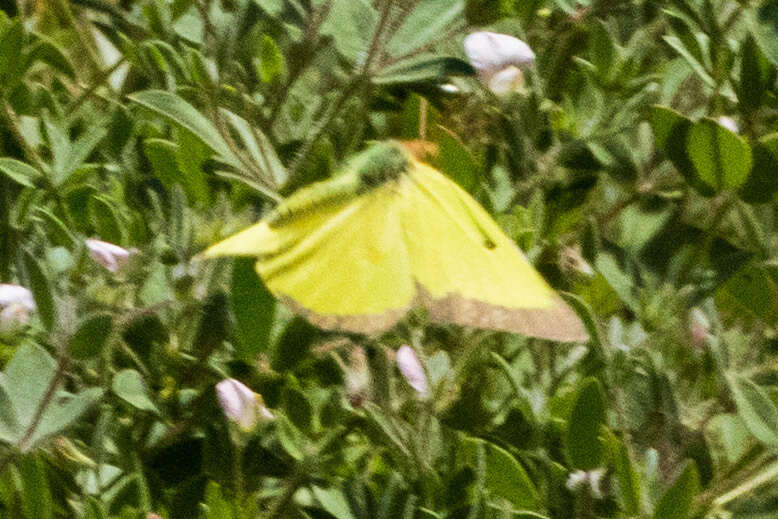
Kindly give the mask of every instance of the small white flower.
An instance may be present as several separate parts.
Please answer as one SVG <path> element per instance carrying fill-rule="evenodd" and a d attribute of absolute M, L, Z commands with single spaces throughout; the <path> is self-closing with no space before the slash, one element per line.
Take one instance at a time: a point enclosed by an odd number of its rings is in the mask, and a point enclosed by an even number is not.
<path fill-rule="evenodd" d="M 29 311 L 34 311 L 36 307 L 32 293 L 29 289 L 19 285 L 9 284 L 0 284 L 0 307 L 6 307 L 15 304 L 20 305 Z"/>
<path fill-rule="evenodd" d="M 579 273 L 587 277 L 592 277 L 595 273 L 591 265 L 584 259 L 580 247 L 576 246 L 566 247 L 562 250 L 562 262 L 565 267 L 571 270 Z"/>
<path fill-rule="evenodd" d="M 36 307 L 32 293 L 26 288 L 18 285 L 8 284 L 0 284 L 0 332 L 13 332 L 29 322 L 29 314 L 36 309 Z"/>
<path fill-rule="evenodd" d="M 275 416 L 264 404 L 262 397 L 237 380 L 230 378 L 219 382 L 216 386 L 217 396 L 221 407 L 226 417 L 231 421 L 237 424 L 242 431 L 249 432 L 255 428 L 260 419 L 272 420 Z"/>
<path fill-rule="evenodd" d="M 602 499 L 604 495 L 602 487 L 602 482 L 605 475 L 605 471 L 602 467 L 590 471 L 576 470 L 569 475 L 565 486 L 572 492 L 587 491 L 596 499 Z"/>
<path fill-rule="evenodd" d="M 500 95 L 519 89 L 523 82 L 523 74 L 522 69 L 531 66 L 535 59 L 535 55 L 529 46 L 521 40 L 509 35 L 490 32 L 476 32 L 467 36 L 464 41 L 465 51 L 471 64 L 476 70 L 483 83 L 487 85 L 494 93 Z"/>
<path fill-rule="evenodd" d="M 739 133 L 740 129 L 736 121 L 732 117 L 726 116 L 720 116 L 718 119 L 718 123 L 725 128 L 735 133 Z"/>
<path fill-rule="evenodd" d="M 129 250 L 114 244 L 96 239 L 90 238 L 85 240 L 86 245 L 92 258 L 112 273 L 118 272 L 122 267 L 128 263 L 130 256 L 137 251 L 133 249 Z"/>
<path fill-rule="evenodd" d="M 427 397 L 429 392 L 428 383 L 424 370 L 413 349 L 407 345 L 403 345 L 398 350 L 396 356 L 396 362 L 402 374 L 411 387 L 423 398 Z"/>

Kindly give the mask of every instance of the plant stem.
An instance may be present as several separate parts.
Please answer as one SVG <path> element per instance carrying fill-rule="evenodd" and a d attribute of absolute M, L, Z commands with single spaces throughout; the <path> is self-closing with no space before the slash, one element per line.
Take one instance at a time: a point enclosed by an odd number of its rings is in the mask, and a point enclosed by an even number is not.
<path fill-rule="evenodd" d="M 235 488 L 236 500 L 240 507 L 244 503 L 245 493 L 244 486 L 243 467 L 242 469 L 244 445 L 240 441 L 234 442 L 233 471 L 233 475 L 235 482 Z"/>
<path fill-rule="evenodd" d="M 295 470 L 295 472 L 290 480 L 288 480 L 283 492 L 270 511 L 268 515 L 268 519 L 275 519 L 279 518 L 289 505 L 298 489 L 302 486 L 305 480 L 304 474 L 300 470 Z"/>
<path fill-rule="evenodd" d="M 328 108 L 320 120 L 315 126 L 294 159 L 289 169 L 289 183 L 293 185 L 298 175 L 300 169 L 305 162 L 312 150 L 314 145 L 339 113 L 341 108 L 354 91 L 362 85 L 369 85 L 370 69 L 375 58 L 380 52 L 380 43 L 382 35 L 390 17 L 393 1 L 385 0 L 375 32 L 372 38 L 366 58 L 358 73 L 341 89 L 340 93 Z"/>
<path fill-rule="evenodd" d="M 712 505 L 716 508 L 722 507 L 734 500 L 757 489 L 757 488 L 778 478 L 778 461 L 769 466 L 769 467 L 745 482 L 728 492 L 714 500 Z"/>

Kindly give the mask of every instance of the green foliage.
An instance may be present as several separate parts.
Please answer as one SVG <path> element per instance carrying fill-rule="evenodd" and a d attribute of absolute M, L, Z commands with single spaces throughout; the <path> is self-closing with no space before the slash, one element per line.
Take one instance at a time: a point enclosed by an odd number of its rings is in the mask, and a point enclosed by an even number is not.
<path fill-rule="evenodd" d="M 776 203 L 778 199 L 778 2 L 710 0 L 450 0 L 96 1 L 37 2 L 0 14 L 0 281 L 29 288 L 35 306 L 0 304 L 0 516 L 36 518 L 283 518 L 730 518 L 774 517 L 778 493 L 778 267 Z M 409 140 L 421 158 L 447 174 L 482 203 L 581 317 L 591 337 L 587 344 L 559 345 L 517 336 L 429 324 L 425 312 L 415 311 L 382 338 L 325 333 L 272 297 L 253 270 L 254 259 L 203 261 L 199 252 L 252 223 L 295 189 L 328 177 L 368 142 L 390 138 Z M 478 29 L 511 34 L 527 41 L 537 58 L 505 93 L 489 90 L 490 71 L 474 69 L 463 49 L 463 38 Z M 216 383 L 235 377 L 263 399 L 247 400 L 256 426 L 244 431 L 223 414 Z M 430 391 L 416 393 L 396 365 L 394 352 L 406 343 L 418 354 Z M 122 248 L 98 251 L 85 239 L 99 238 Z"/>

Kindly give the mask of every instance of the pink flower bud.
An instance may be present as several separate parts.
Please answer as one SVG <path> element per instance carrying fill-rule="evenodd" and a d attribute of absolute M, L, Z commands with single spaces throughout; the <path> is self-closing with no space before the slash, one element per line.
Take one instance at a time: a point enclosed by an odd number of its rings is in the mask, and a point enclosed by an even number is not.
<path fill-rule="evenodd" d="M 275 417 L 271 411 L 265 407 L 262 397 L 237 380 L 230 378 L 219 382 L 216 386 L 217 396 L 221 407 L 225 415 L 229 420 L 238 425 L 241 430 L 248 432 L 254 429 L 260 420 L 271 420 Z"/>
<path fill-rule="evenodd" d="M 100 264 L 112 273 L 118 272 L 122 267 L 128 263 L 130 256 L 138 251 L 131 249 L 129 250 L 111 243 L 92 238 L 85 239 L 85 243 L 93 260 Z"/>
<path fill-rule="evenodd" d="M 403 345 L 398 350 L 396 356 L 396 361 L 401 373 L 409 384 L 423 398 L 427 398 L 429 391 L 428 384 L 425 372 L 413 349 L 407 345 Z"/>

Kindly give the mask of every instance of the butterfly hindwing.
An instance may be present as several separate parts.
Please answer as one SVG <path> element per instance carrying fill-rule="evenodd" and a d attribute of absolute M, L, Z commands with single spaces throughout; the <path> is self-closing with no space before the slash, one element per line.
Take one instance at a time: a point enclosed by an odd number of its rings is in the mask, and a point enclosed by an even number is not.
<path fill-rule="evenodd" d="M 313 210 L 307 209 L 304 217 L 284 218 L 271 225 L 263 221 L 206 251 L 207 256 L 232 255 L 249 249 L 241 241 L 250 242 L 257 257 L 256 270 L 270 291 L 294 309 L 322 328 L 345 330 L 364 333 L 378 333 L 391 328 L 409 309 L 414 295 L 407 255 L 390 186 L 384 185 L 358 197 L 351 197 L 338 204 L 331 201 Z"/>

